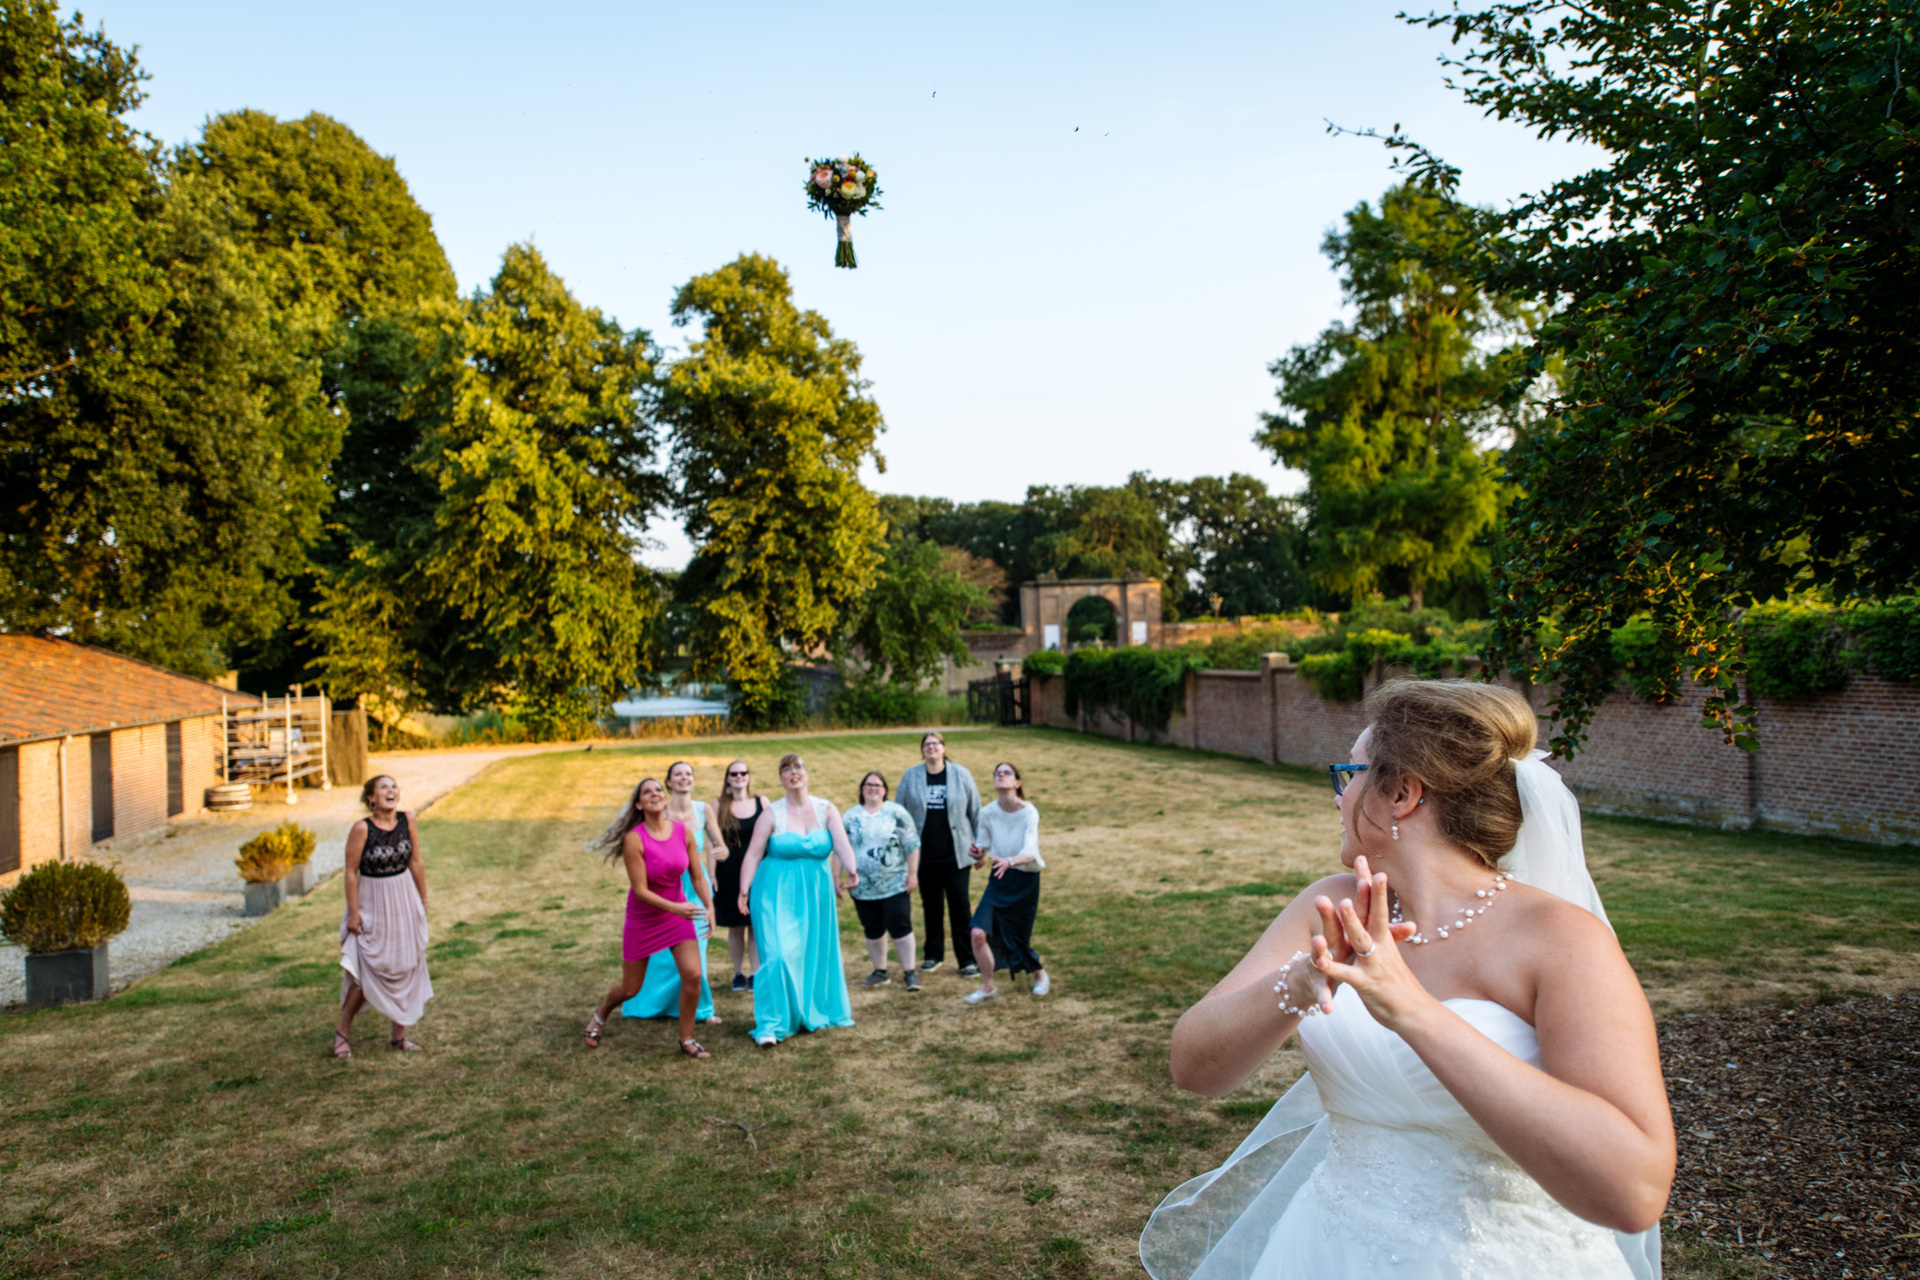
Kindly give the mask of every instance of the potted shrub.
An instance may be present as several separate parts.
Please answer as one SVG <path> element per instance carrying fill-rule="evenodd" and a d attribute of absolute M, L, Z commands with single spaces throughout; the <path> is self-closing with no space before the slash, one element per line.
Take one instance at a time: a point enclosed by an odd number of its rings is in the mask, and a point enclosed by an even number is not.
<path fill-rule="evenodd" d="M 0 898 L 0 937 L 26 949 L 26 1002 L 32 1007 L 106 998 L 109 980 L 108 941 L 128 928 L 132 900 L 122 879 L 114 868 L 83 862 L 46 862 L 31 870 Z"/>
<path fill-rule="evenodd" d="M 316 834 L 288 819 L 272 831 L 255 838 L 270 839 L 287 857 L 290 867 L 283 881 L 287 897 L 303 896 L 315 886 L 310 874 L 311 859 L 316 846 Z"/>
<path fill-rule="evenodd" d="M 285 891 L 284 880 L 291 868 L 291 859 L 276 831 L 261 832 L 242 845 L 234 861 L 241 877 L 246 883 L 244 916 L 251 917 L 265 916 L 284 902 Z"/>

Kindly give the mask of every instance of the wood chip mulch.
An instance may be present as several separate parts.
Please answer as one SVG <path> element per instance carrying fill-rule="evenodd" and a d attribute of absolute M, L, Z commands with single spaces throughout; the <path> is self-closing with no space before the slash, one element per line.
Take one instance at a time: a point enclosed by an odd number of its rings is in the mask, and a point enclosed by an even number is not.
<path fill-rule="evenodd" d="M 1760 1006 L 1676 1017 L 1661 1027 L 1662 1055 L 1678 1133 L 1679 1166 L 1664 1229 L 1699 1235 L 1719 1249 L 1767 1260 L 1785 1275 L 1837 1278 L 1920 1275 L 1920 1072 L 1920 992 L 1799 1008 Z"/>

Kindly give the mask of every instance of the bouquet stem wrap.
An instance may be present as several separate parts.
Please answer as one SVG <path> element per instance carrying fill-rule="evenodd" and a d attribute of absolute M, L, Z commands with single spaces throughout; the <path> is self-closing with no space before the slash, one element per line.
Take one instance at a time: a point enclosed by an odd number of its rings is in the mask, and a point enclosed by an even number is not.
<path fill-rule="evenodd" d="M 838 230 L 838 240 L 835 257 L 835 266 L 843 268 L 858 268 L 851 235 L 851 216 L 847 214 L 835 214 Z"/>
<path fill-rule="evenodd" d="M 853 269 L 857 267 L 851 232 L 851 218 L 856 215 L 864 216 L 869 209 L 878 209 L 880 191 L 875 170 L 856 152 L 852 157 L 808 159 L 809 175 L 804 188 L 810 209 L 832 217 L 838 226 L 834 265 L 839 268 Z"/>

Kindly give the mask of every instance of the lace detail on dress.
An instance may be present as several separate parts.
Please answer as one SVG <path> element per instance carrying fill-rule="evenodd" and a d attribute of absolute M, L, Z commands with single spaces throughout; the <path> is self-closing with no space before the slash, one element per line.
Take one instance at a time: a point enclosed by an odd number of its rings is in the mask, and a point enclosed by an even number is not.
<path fill-rule="evenodd" d="M 370 878 L 385 878 L 401 874 L 409 869 L 413 854 L 407 815 L 401 811 L 392 830 L 382 830 L 370 820 L 366 820 L 368 836 L 361 855 L 358 874 Z"/>

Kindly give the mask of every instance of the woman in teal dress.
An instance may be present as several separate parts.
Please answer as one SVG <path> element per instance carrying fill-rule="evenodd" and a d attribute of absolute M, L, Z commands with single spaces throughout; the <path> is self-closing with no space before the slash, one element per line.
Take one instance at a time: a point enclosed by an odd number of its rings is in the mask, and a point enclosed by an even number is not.
<path fill-rule="evenodd" d="M 801 1031 L 854 1025 L 839 943 L 835 896 L 859 882 L 854 857 L 838 811 L 830 802 L 809 796 L 807 771 L 801 756 L 790 754 L 780 760 L 779 775 L 786 796 L 765 809 L 754 829 L 741 872 L 740 910 L 749 912 L 761 962 L 753 992 L 755 1042 L 765 1048 Z"/>
<path fill-rule="evenodd" d="M 694 856 L 700 858 L 711 839 L 721 860 L 727 856 L 724 843 L 717 840 L 712 830 L 715 820 L 707 804 L 693 799 L 694 777 L 692 766 L 683 760 L 670 766 L 665 777 L 668 794 L 667 821 L 683 823 L 695 841 Z M 641 990 L 622 1005 L 622 1015 L 634 1018 L 672 1017 L 678 1015 L 680 982 L 677 966 L 671 952 L 659 951 L 650 958 Z M 707 971 L 707 942 L 712 922 L 703 919 L 696 921 L 701 972 L 700 996 L 695 1018 L 701 1022 L 717 1022 Z M 691 869 L 682 878 L 687 901 L 694 901 Z"/>

